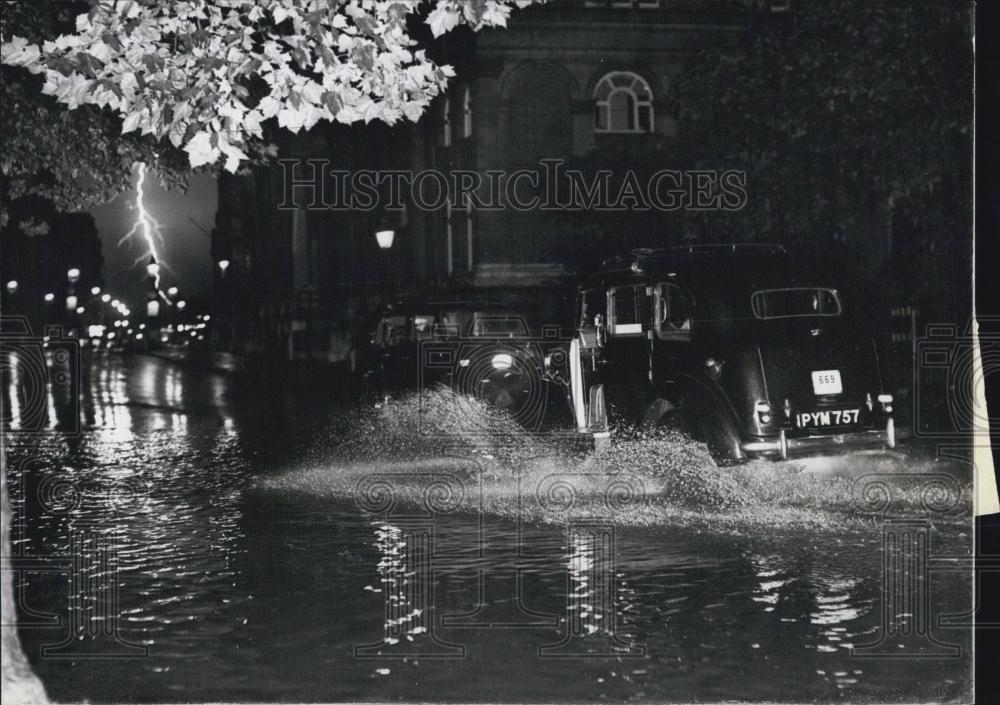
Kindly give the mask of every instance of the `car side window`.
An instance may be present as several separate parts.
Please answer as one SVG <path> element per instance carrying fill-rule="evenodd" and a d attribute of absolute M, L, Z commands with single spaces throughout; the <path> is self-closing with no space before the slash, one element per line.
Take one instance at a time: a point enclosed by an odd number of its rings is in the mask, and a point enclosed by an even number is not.
<path fill-rule="evenodd" d="M 673 282 L 658 284 L 655 300 L 655 329 L 659 339 L 687 341 L 691 340 L 691 327 L 693 311 L 693 302 L 687 291 L 682 287 Z"/>
<path fill-rule="evenodd" d="M 614 287 L 608 290 L 608 335 L 623 337 L 628 336 L 643 336 L 649 328 L 652 318 L 651 297 L 645 284 Z"/>

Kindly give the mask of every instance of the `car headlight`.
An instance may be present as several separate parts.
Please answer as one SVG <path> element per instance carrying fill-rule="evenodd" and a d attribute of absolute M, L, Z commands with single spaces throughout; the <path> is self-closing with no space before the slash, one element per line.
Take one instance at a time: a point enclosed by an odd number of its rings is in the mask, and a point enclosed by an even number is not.
<path fill-rule="evenodd" d="M 491 361 L 494 368 L 498 370 L 509 370 L 513 365 L 513 359 L 511 355 L 502 353 L 493 356 Z"/>

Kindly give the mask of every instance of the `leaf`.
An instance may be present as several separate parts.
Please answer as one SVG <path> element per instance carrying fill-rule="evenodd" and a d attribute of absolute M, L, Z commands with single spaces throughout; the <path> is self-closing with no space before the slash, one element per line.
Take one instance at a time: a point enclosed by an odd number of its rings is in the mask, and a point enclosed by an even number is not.
<path fill-rule="evenodd" d="M 205 131 L 200 131 L 185 145 L 184 150 L 188 155 L 189 163 L 193 168 L 215 162 L 220 154 L 218 148 L 212 145 L 212 134 Z"/>
<path fill-rule="evenodd" d="M 456 27 L 461 19 L 461 14 L 440 0 L 439 3 L 429 15 L 426 22 L 431 28 L 434 37 L 439 37 Z"/>

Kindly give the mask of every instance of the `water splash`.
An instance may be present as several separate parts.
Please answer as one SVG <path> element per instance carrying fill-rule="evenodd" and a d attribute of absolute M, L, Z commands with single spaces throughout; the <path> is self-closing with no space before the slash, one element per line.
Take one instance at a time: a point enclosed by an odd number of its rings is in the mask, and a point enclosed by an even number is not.
<path fill-rule="evenodd" d="M 756 526 L 832 529 L 845 526 L 874 525 L 859 493 L 859 477 L 899 475 L 894 511 L 919 513 L 924 497 L 901 478 L 942 471 L 942 464 L 930 458 L 900 454 L 869 454 L 779 463 L 760 459 L 734 468 L 717 468 L 705 446 L 679 432 L 665 429 L 648 432 L 619 428 L 610 447 L 597 454 L 588 447 L 587 438 L 571 433 L 528 433 L 507 416 L 471 398 L 442 389 L 390 400 L 350 416 L 314 453 L 318 463 L 257 481 L 260 489 L 358 500 L 366 479 L 382 477 L 399 502 L 421 502 L 423 483 L 436 474 L 451 477 L 458 510 L 540 522 L 599 520 L 624 525 L 678 524 L 744 532 Z M 962 468 L 948 467 L 956 475 L 961 493 L 951 519 L 963 523 L 971 514 L 971 484 L 962 475 Z"/>

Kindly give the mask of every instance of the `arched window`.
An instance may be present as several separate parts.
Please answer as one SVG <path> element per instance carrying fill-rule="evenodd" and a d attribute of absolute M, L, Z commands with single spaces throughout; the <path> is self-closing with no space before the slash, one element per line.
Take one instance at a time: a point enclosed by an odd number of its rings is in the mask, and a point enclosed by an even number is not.
<path fill-rule="evenodd" d="M 463 119 L 462 134 L 463 138 L 467 138 L 471 136 L 472 132 L 472 118 L 471 95 L 469 87 L 465 86 L 463 90 L 462 99 L 462 121 Z"/>
<path fill-rule="evenodd" d="M 653 132 L 653 96 L 648 84 L 642 77 L 630 72 L 611 72 L 603 77 L 598 83 L 594 91 L 595 109 L 595 132 Z"/>

